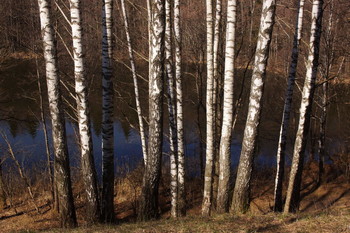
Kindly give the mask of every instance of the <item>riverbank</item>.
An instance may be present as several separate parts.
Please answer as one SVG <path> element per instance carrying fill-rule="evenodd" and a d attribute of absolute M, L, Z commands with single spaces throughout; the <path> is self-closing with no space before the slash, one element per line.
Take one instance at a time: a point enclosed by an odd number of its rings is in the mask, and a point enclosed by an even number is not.
<path fill-rule="evenodd" d="M 211 218 L 204 218 L 200 216 L 201 193 L 200 183 L 197 179 L 189 182 L 187 198 L 189 199 L 188 216 L 177 220 L 170 219 L 170 197 L 167 182 L 167 177 L 163 177 L 163 184 L 160 191 L 160 202 L 162 214 L 160 220 L 140 223 L 136 221 L 135 213 L 137 208 L 137 201 L 141 179 L 140 171 L 136 171 L 119 180 L 116 187 L 117 193 L 115 200 L 116 211 L 119 223 L 115 225 L 101 225 L 87 226 L 83 218 L 85 210 L 85 203 L 81 186 L 78 182 L 74 187 L 74 194 L 76 203 L 79 228 L 68 230 L 60 230 L 58 218 L 52 208 L 49 192 L 45 191 L 40 192 L 40 188 L 35 186 L 35 201 L 40 213 L 36 211 L 32 200 L 25 194 L 12 198 L 12 207 L 0 212 L 0 232 L 35 232 L 39 231 L 50 232 L 350 232 L 350 184 L 344 174 L 334 174 L 334 167 L 327 165 L 323 184 L 317 188 L 315 179 L 317 174 L 317 164 L 312 163 L 304 174 L 304 182 L 302 194 L 303 198 L 299 213 L 286 215 L 273 213 L 271 209 L 273 201 L 273 171 L 261 170 L 256 175 L 260 179 L 254 179 L 252 194 L 251 208 L 247 214 L 238 216 L 212 214 Z"/>

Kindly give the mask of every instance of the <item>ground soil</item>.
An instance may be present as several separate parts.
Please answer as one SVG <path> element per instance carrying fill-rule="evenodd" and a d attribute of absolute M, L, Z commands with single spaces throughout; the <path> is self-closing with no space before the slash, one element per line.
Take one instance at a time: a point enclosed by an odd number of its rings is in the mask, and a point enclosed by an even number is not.
<path fill-rule="evenodd" d="M 44 192 L 37 196 L 35 201 L 40 213 L 37 212 L 31 199 L 23 198 L 13 201 L 12 206 L 0 211 L 0 232 L 109 232 L 350 232 L 350 184 L 343 174 L 338 174 L 334 167 L 327 165 L 322 185 L 317 186 L 317 164 L 310 164 L 305 168 L 301 207 L 298 213 L 285 215 L 273 213 L 271 209 L 273 202 L 273 172 L 261 169 L 255 176 L 253 184 L 251 207 L 248 213 L 244 215 L 234 216 L 228 214 L 222 215 L 214 214 L 208 218 L 200 217 L 201 191 L 200 182 L 192 180 L 188 188 L 188 213 L 187 217 L 174 220 L 170 218 L 169 190 L 164 185 L 160 192 L 161 196 L 160 204 L 162 215 L 160 220 L 140 223 L 135 221 L 135 214 L 137 207 L 136 199 L 139 194 L 139 180 L 128 177 L 120 181 L 117 185 L 119 190 L 116 196 L 116 209 L 118 224 L 114 225 L 98 225 L 88 226 L 84 219 L 84 206 L 83 193 L 75 191 L 75 196 L 79 228 L 67 230 L 59 228 L 59 222 L 51 203 L 49 193 Z M 75 185 L 75 190 L 82 188 Z M 167 183 L 166 178 L 162 182 Z"/>

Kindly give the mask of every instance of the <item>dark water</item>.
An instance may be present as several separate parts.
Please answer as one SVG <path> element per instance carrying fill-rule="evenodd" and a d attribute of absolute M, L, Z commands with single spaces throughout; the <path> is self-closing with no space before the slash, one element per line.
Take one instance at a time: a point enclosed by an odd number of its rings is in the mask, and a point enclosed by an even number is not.
<path fill-rule="evenodd" d="M 40 120 L 40 113 L 35 63 L 29 60 L 25 61 L 14 60 L 8 67 L 0 72 L 0 128 L 8 137 L 21 163 L 28 168 L 34 165 L 45 164 L 46 156 L 42 122 Z M 130 126 L 129 122 L 137 126 L 137 119 L 135 111 L 129 105 L 134 105 L 132 80 L 129 72 L 117 66 L 118 73 L 116 82 L 115 121 L 115 147 L 116 165 L 120 172 L 127 172 L 131 170 L 142 161 L 142 151 L 138 132 Z M 283 102 L 285 79 L 282 75 L 270 75 L 267 78 L 265 89 L 264 100 L 257 155 L 255 161 L 260 166 L 271 166 L 275 164 L 275 159 Z M 330 156 L 349 150 L 350 126 L 349 118 L 350 108 L 350 97 L 348 88 L 339 84 L 331 88 L 332 103 L 328 109 L 327 136 L 327 151 Z M 184 81 L 185 105 L 185 130 L 186 152 L 188 164 L 188 173 L 194 175 L 199 173 L 199 161 L 201 150 L 199 146 L 199 133 L 196 106 L 197 98 L 195 87 L 195 78 L 187 74 Z M 92 71 L 90 86 L 91 117 L 93 129 L 93 144 L 97 170 L 101 172 L 101 137 L 100 132 L 101 116 L 100 77 L 99 72 Z M 237 166 L 240 154 L 242 137 L 247 109 L 250 81 L 250 75 L 248 71 L 243 92 L 243 106 L 239 112 L 232 142 L 232 166 Z M 67 116 L 67 136 L 72 167 L 79 167 L 79 154 L 76 145 L 76 126 L 69 116 L 74 115 L 66 104 Z M 292 151 L 300 101 L 300 92 L 296 91 L 287 150 L 287 156 L 290 160 Z M 144 106 L 148 106 L 146 97 L 147 83 L 141 80 L 141 102 Z M 237 98 L 243 79 L 243 71 L 237 71 L 236 89 L 235 93 Z M 205 113 L 202 107 L 199 119 L 203 137 L 205 134 Z M 2 138 L 0 138 L 1 156 L 5 157 L 6 147 Z M 164 141 L 165 162 L 167 160 L 168 142 L 165 136 Z M 60 76 L 68 83 L 74 81 L 67 73 Z M 315 117 L 321 112 L 317 105 L 314 109 Z M 316 120 L 313 124 L 313 131 L 317 132 L 318 124 Z M 165 134 L 167 134 L 167 121 L 165 116 L 164 124 Z M 65 92 L 68 102 L 75 103 Z M 186 71 L 191 72 L 192 66 L 185 67 Z M 44 102 L 47 107 L 46 92 Z M 50 120 L 46 121 L 50 130 Z M 45 90 L 44 80 L 42 80 L 42 85 Z M 48 110 L 44 109 L 47 116 Z M 203 84 L 202 90 L 206 90 Z M 205 97 L 201 100 L 205 102 Z"/>

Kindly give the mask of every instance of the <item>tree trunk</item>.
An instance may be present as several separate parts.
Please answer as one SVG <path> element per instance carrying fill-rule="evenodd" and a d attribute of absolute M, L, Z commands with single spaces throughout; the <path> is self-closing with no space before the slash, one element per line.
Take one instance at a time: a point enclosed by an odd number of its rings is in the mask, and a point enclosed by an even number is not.
<path fill-rule="evenodd" d="M 237 4 L 236 0 L 228 0 L 227 17 L 226 41 L 225 60 L 225 67 L 224 92 L 223 121 L 221 135 L 219 156 L 219 160 L 220 166 L 217 202 L 217 211 L 220 213 L 228 212 L 229 208 L 229 186 L 230 174 L 231 142 L 233 118 L 233 109 L 234 101 L 233 103 L 234 85 L 234 71 L 235 67 L 234 63 L 235 59 L 235 41 L 236 19 L 236 10 Z"/>
<path fill-rule="evenodd" d="M 302 178 L 302 173 L 304 160 L 304 156 L 310 122 L 310 118 L 312 109 L 312 104 L 315 86 L 315 83 L 317 72 L 319 53 L 319 48 L 321 32 L 322 19 L 323 9 L 322 11 L 323 0 L 313 0 L 312 13 L 311 32 L 308 58 L 306 64 L 306 76 L 303 89 L 300 110 L 299 122 L 294 148 L 292 164 L 285 205 L 284 208 L 284 213 L 293 212 L 297 211 L 299 209 L 300 201 L 300 190 Z"/>
<path fill-rule="evenodd" d="M 276 3 L 275 5 L 275 0 L 264 0 L 262 8 L 262 13 L 257 45 L 255 56 L 255 62 L 253 70 L 251 85 L 248 113 L 242 145 L 242 149 L 239 163 L 231 208 L 231 212 L 236 213 L 243 213 L 247 211 L 249 207 L 250 186 L 250 182 L 253 164 L 254 153 L 256 149 L 256 141 L 258 133 L 258 128 L 260 120 L 261 104 L 263 89 L 266 73 L 266 67 L 268 58 L 272 32 L 274 22 Z"/>
<path fill-rule="evenodd" d="M 122 11 L 124 19 L 124 25 L 127 39 L 129 56 L 131 67 L 133 79 L 135 95 L 135 99 L 137 112 L 138 117 L 140 134 L 142 147 L 143 156 L 145 164 L 146 164 L 147 159 L 147 148 L 145 132 L 145 128 L 143 122 L 143 116 L 140 102 L 139 89 L 136 69 L 134 56 L 131 39 L 129 31 L 129 26 L 128 17 L 125 6 L 125 0 L 121 0 Z"/>
<path fill-rule="evenodd" d="M 285 96 L 284 109 L 283 113 L 278 146 L 277 155 L 277 166 L 275 182 L 274 199 L 274 211 L 281 212 L 283 207 L 282 198 L 282 192 L 284 175 L 285 157 L 285 153 L 290 115 L 292 103 L 293 90 L 295 82 L 298 60 L 299 50 L 299 46 L 301 38 L 302 26 L 303 16 L 304 0 L 300 0 L 299 4 L 294 37 L 293 42 L 293 46 L 291 58 L 291 62 L 289 72 L 287 90 Z"/>
<path fill-rule="evenodd" d="M 170 171 L 171 183 L 170 187 L 171 197 L 171 216 L 175 218 L 178 216 L 178 205 L 177 201 L 178 187 L 178 178 L 177 155 L 177 131 L 176 122 L 175 113 L 176 115 L 175 106 L 174 79 L 173 65 L 172 46 L 172 35 L 171 12 L 171 0 L 166 0 L 165 3 L 166 20 L 165 35 L 165 71 L 168 88 L 167 96 L 169 117 L 169 130 L 170 152 Z"/>
<path fill-rule="evenodd" d="M 81 166 L 85 192 L 86 192 L 87 202 L 87 220 L 91 223 L 98 222 L 100 219 L 100 209 L 98 197 L 96 172 L 93 154 L 93 147 L 90 123 L 90 119 L 87 84 L 85 66 L 85 56 L 82 41 L 82 36 L 83 32 L 81 14 L 81 0 L 70 0 L 71 25 L 72 29 L 73 50 L 74 62 L 75 83 L 75 87 L 77 106 L 77 111 L 79 131 L 80 141 L 81 162 Z"/>
<path fill-rule="evenodd" d="M 178 156 L 178 216 L 186 216 L 186 200 L 185 177 L 185 158 L 184 145 L 183 106 L 183 97 L 182 74 L 182 40 L 180 20 L 180 0 L 174 0 L 174 24 L 175 46 L 175 68 L 176 90 L 176 111 L 177 135 L 178 143 L 177 141 L 178 150 L 177 148 Z"/>
<path fill-rule="evenodd" d="M 149 128 L 148 157 L 143 179 L 141 199 L 138 218 L 142 221 L 150 220 L 159 216 L 158 209 L 158 192 L 161 169 L 162 147 L 162 136 L 163 130 L 162 126 L 163 106 L 163 84 L 164 52 L 164 43 L 165 17 L 164 4 L 162 0 L 152 0 L 150 4 L 151 6 L 151 31 L 152 35 L 151 48 L 150 47 L 151 52 L 149 60 L 150 64 L 149 91 L 149 121 L 150 119 Z"/>
<path fill-rule="evenodd" d="M 215 15 L 214 31 L 213 54 L 213 71 L 214 75 L 213 88 L 213 108 L 214 108 L 213 112 L 214 116 L 213 115 L 214 123 L 214 148 L 213 165 L 214 163 L 213 172 L 213 183 L 212 187 L 213 191 L 212 198 L 214 207 L 216 206 L 217 194 L 218 194 L 219 172 L 219 154 L 221 127 L 221 110 L 220 106 L 221 102 L 220 98 L 221 82 L 221 77 L 219 71 L 219 56 L 221 51 L 219 50 L 221 38 L 222 31 L 221 30 L 222 6 L 222 0 L 216 0 Z"/>
<path fill-rule="evenodd" d="M 113 6 L 113 0 L 104 0 L 102 10 L 102 31 L 103 35 L 102 42 L 102 86 L 103 90 L 102 95 L 103 95 L 102 106 L 102 158 L 103 162 L 102 167 L 102 198 L 101 202 L 102 218 L 104 222 L 115 222 L 114 203 L 114 136 L 113 97 L 112 66 L 112 52 L 113 48 L 112 41 L 112 30 L 113 20 L 112 16 Z"/>
<path fill-rule="evenodd" d="M 209 216 L 211 212 L 212 204 L 212 197 L 213 189 L 212 191 L 213 175 L 213 168 L 214 146 L 214 117 L 213 94 L 214 79 L 213 60 L 213 43 L 214 39 L 213 28 L 213 6 L 211 0 L 206 0 L 206 12 L 207 42 L 207 82 L 206 105 L 206 161 L 204 179 L 203 204 L 202 202 L 202 216 Z"/>
<path fill-rule="evenodd" d="M 57 58 L 56 49 L 54 44 L 53 29 L 51 23 L 51 8 L 50 1 L 46 0 L 38 0 L 41 25 L 41 30 L 43 41 L 44 51 L 44 55 L 46 66 L 46 74 L 48 93 L 49 105 L 52 123 L 52 129 L 55 158 L 55 182 L 57 185 L 57 189 L 59 200 L 61 227 L 75 227 L 77 224 L 74 204 L 71 183 L 70 173 L 68 152 L 66 138 L 65 122 L 62 105 L 61 94 L 59 86 L 59 79 L 57 67 Z"/>

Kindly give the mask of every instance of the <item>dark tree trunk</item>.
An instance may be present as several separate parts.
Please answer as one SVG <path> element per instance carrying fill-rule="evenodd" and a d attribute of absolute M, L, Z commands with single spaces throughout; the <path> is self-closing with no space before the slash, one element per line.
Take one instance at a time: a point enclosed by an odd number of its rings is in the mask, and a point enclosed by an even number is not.
<path fill-rule="evenodd" d="M 102 13 L 102 33 L 103 37 L 102 40 L 102 85 L 103 89 L 102 118 L 102 158 L 103 162 L 102 167 L 102 190 L 101 203 L 102 219 L 103 221 L 112 223 L 115 221 L 114 204 L 114 131 L 113 102 L 113 88 L 112 73 L 113 75 L 112 66 L 112 53 L 113 49 L 112 42 L 112 31 L 113 19 L 112 15 L 113 9 L 113 0 L 103 0 Z"/>
<path fill-rule="evenodd" d="M 293 158 L 285 205 L 284 210 L 285 213 L 291 212 L 295 212 L 299 209 L 300 201 L 300 192 L 305 152 L 308 131 L 309 131 L 311 111 L 312 111 L 312 105 L 315 87 L 315 82 L 317 73 L 319 53 L 323 8 L 322 10 L 323 0 L 313 0 L 311 34 L 310 39 L 308 61 L 307 59 L 306 66 L 307 69 L 302 96 L 300 111 L 299 123 L 294 148 Z"/>
<path fill-rule="evenodd" d="M 293 42 L 293 47 L 292 51 L 290 68 L 289 73 L 288 80 L 288 84 L 285 98 L 284 107 L 278 147 L 277 154 L 277 168 L 275 181 L 274 202 L 274 211 L 281 212 L 283 208 L 282 195 L 282 188 L 284 176 L 285 156 L 287 137 L 291 108 L 292 104 L 293 90 L 295 82 L 298 61 L 299 51 L 299 46 L 301 37 L 303 14 L 304 0 L 300 0 L 299 5 Z"/>

